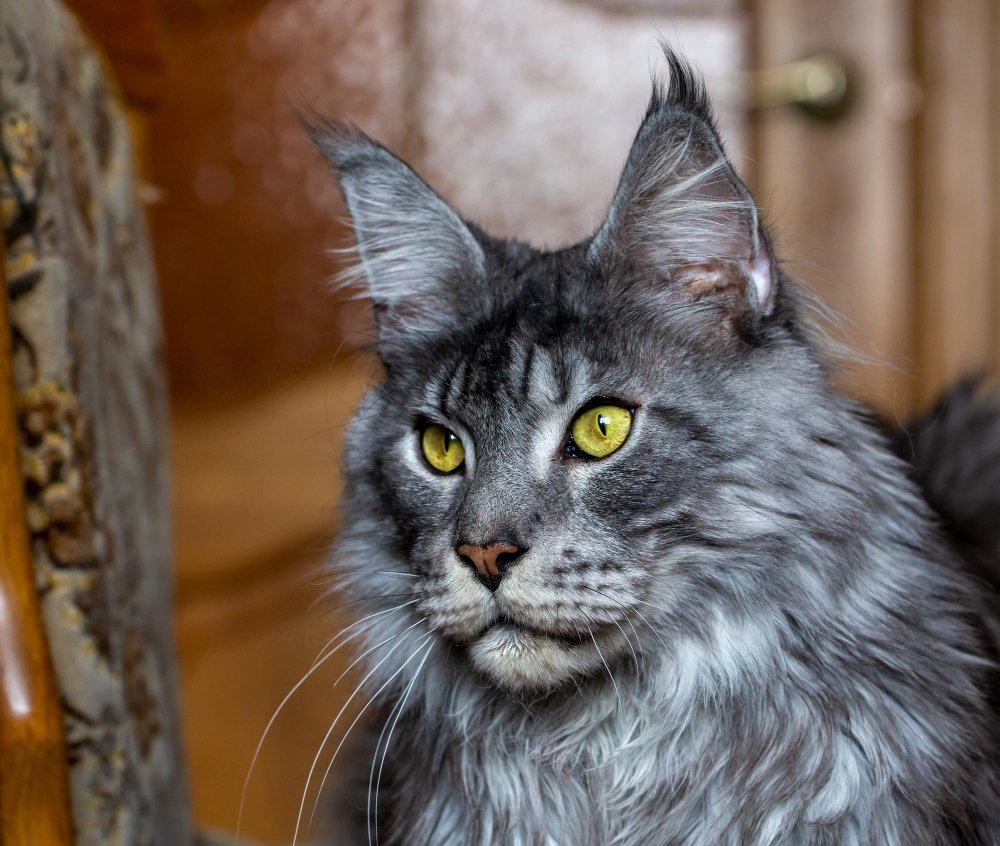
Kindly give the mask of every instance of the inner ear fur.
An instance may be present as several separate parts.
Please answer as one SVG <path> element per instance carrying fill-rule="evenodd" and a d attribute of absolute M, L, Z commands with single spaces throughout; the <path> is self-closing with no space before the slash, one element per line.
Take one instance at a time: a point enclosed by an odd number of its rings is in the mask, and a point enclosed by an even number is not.
<path fill-rule="evenodd" d="M 749 309 L 759 318 L 772 314 L 776 295 L 776 276 L 769 243 L 752 196 L 736 173 L 721 144 L 703 82 L 684 61 L 664 47 L 670 72 L 669 85 L 655 84 L 647 112 L 631 148 L 605 222 L 592 240 L 589 257 L 596 262 L 619 261 L 643 271 L 642 277 L 672 287 L 670 300 L 703 300 L 714 297 L 730 308 Z"/>

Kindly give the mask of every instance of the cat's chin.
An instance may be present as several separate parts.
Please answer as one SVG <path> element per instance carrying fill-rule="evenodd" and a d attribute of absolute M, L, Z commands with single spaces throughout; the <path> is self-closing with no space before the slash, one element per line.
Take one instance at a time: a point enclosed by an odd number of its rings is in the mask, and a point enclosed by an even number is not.
<path fill-rule="evenodd" d="M 618 656 L 622 646 L 611 632 L 597 632 L 594 637 L 579 640 L 546 634 L 509 623 L 501 623 L 491 627 L 468 645 L 468 656 L 473 666 L 499 686 L 514 691 L 533 691 L 553 689 L 582 676 L 605 670 L 605 660 Z"/>

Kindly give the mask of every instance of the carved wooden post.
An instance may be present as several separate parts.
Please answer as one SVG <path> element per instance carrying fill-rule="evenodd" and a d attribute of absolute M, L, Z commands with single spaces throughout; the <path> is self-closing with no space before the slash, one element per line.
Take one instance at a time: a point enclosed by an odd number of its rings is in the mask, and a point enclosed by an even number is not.
<path fill-rule="evenodd" d="M 6 846 L 32 846 L 43 843 L 55 846 L 69 846 L 71 839 L 66 752 L 59 695 L 53 673 L 36 594 L 25 513 L 16 424 L 13 375 L 10 366 L 11 333 L 7 318 L 6 297 L 0 297 L 0 488 L 0 763 L 0 842 Z M 0 248 L 0 290 L 6 290 L 2 252 Z"/>
<path fill-rule="evenodd" d="M 66 741 L 72 819 L 76 845 L 189 846 L 191 834 L 178 726 L 177 685 L 172 639 L 165 391 L 161 363 L 161 337 L 154 275 L 142 213 L 135 202 L 132 155 L 124 113 L 104 68 L 71 16 L 55 0 L 0 2 L 0 189 L 6 281 L 0 292 L 8 307 L 9 324 L 0 325 L 0 392 L 0 476 L 0 512 L 4 520 L 0 590 L 12 605 L 0 606 L 0 639 L 13 631 L 14 641 L 1 641 L 0 696 L 0 811 L 4 846 L 30 842 L 7 838 L 11 814 L 21 820 L 36 796 L 54 816 L 49 832 L 36 828 L 31 844 L 64 844 L 69 834 L 57 760 L 61 741 L 54 718 L 61 715 Z M 26 738 L 10 715 L 20 707 L 17 690 L 23 676 L 31 707 L 45 726 L 40 736 Z M 17 790 L 38 785 L 26 775 L 48 766 L 55 775 L 41 794 Z M 37 760 L 29 770 L 8 755 L 8 743 Z M 46 683 L 44 644 L 48 645 L 59 693 Z M 20 473 L 11 466 L 11 449 L 16 442 Z M 10 401 L 11 372 L 16 392 L 14 409 Z"/>

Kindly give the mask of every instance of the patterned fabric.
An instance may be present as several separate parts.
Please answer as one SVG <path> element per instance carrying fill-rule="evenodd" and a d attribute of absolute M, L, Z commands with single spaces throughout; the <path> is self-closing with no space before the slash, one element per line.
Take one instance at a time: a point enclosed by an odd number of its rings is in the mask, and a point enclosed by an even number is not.
<path fill-rule="evenodd" d="M 161 361 L 161 335 L 153 269 L 144 220 L 135 200 L 132 155 L 124 110 L 106 77 L 104 67 L 73 18 L 52 0 L 0 4 L 0 199 L 28 520 L 44 621 L 62 696 L 70 758 L 73 813 L 79 846 L 122 844 L 184 846 L 192 842 L 178 727 L 176 668 L 172 640 L 165 389 Z"/>

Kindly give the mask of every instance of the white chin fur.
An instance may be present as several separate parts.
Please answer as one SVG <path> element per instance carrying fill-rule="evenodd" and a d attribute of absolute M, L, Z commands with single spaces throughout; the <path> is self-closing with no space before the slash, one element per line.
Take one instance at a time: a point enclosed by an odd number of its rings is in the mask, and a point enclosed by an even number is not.
<path fill-rule="evenodd" d="M 499 625 L 493 627 L 469 645 L 469 656 L 473 666 L 499 686 L 513 690 L 535 690 L 550 689 L 567 683 L 574 677 L 605 670 L 604 660 L 611 660 L 619 655 L 621 646 L 609 632 L 596 635 L 601 652 L 589 641 L 574 645 L 508 625 Z"/>

